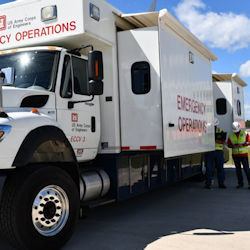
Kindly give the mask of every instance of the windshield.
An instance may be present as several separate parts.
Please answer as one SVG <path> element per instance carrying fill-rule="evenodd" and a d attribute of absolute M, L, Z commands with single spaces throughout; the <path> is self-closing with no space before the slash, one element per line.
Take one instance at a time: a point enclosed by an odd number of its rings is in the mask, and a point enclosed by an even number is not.
<path fill-rule="evenodd" d="M 14 79 L 14 83 L 10 86 L 21 88 L 39 89 L 46 90 L 52 90 L 55 81 L 59 56 L 59 52 L 53 51 L 29 51 L 27 52 L 21 52 L 9 54 L 5 54 L 0 56 L 0 69 L 11 67 L 14 68 L 14 72 L 15 74 Z"/>

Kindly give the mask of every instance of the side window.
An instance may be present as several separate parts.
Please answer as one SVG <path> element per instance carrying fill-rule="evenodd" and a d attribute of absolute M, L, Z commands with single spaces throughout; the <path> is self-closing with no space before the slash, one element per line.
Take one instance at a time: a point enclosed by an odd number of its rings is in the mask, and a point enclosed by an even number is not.
<path fill-rule="evenodd" d="M 240 94 L 240 90 L 238 86 L 237 89 L 237 94 Z"/>
<path fill-rule="evenodd" d="M 145 94 L 149 92 L 151 88 L 150 71 L 150 66 L 148 62 L 142 61 L 144 62 L 137 62 L 133 64 L 131 70 L 132 86 L 132 90 L 134 94 Z"/>
<path fill-rule="evenodd" d="M 63 68 L 61 82 L 60 93 L 61 97 L 66 98 L 71 98 L 72 96 L 72 78 L 71 63 L 70 56 L 66 55 L 64 59 L 64 63 Z"/>
<path fill-rule="evenodd" d="M 74 80 L 74 93 L 84 95 L 86 95 L 88 92 L 87 85 L 88 87 L 87 81 L 88 83 L 88 65 L 87 61 L 76 57 L 72 57 L 72 61 Z"/>
<path fill-rule="evenodd" d="M 241 104 L 239 100 L 237 100 L 237 112 L 238 116 L 241 116 Z"/>
<path fill-rule="evenodd" d="M 218 115 L 223 115 L 227 113 L 226 99 L 224 98 L 220 98 L 216 100 L 216 111 Z"/>

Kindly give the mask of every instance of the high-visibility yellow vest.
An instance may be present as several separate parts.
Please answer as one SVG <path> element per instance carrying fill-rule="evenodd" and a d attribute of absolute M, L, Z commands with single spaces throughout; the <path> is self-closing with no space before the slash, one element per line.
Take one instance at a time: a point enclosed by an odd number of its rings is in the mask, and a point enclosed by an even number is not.
<path fill-rule="evenodd" d="M 231 134 L 230 137 L 229 137 L 233 145 L 238 144 L 243 144 L 241 145 L 245 144 L 246 140 L 247 132 L 242 130 L 241 129 L 239 136 L 237 137 L 235 133 Z M 248 153 L 248 146 L 243 146 L 239 148 L 232 148 L 232 153 L 233 155 L 246 154 Z"/>
<path fill-rule="evenodd" d="M 223 144 L 217 143 L 215 143 L 215 149 L 218 150 L 223 150 Z M 223 132 L 222 129 L 218 128 L 216 128 L 216 133 L 222 133 Z"/>

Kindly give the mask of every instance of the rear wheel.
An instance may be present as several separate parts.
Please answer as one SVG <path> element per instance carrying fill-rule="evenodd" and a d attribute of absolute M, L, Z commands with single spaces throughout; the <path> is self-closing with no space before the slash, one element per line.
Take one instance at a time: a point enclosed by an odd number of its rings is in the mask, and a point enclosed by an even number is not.
<path fill-rule="evenodd" d="M 79 215 L 79 193 L 75 183 L 69 175 L 64 171 L 56 167 L 48 166 L 34 170 L 16 173 L 8 178 L 4 187 L 1 211 L 1 219 L 3 232 L 12 244 L 19 249 L 60 249 L 71 236 Z"/>

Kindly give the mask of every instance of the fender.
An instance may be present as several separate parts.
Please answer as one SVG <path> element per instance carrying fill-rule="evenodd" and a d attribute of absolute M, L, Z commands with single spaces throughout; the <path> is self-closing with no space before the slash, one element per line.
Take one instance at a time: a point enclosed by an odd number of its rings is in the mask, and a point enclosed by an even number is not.
<path fill-rule="evenodd" d="M 75 162 L 77 161 L 73 150 L 71 145 L 61 129 L 53 126 L 43 126 L 33 130 L 27 135 L 22 144 L 17 154 L 13 163 L 14 166 L 19 167 L 26 165 L 30 163 L 58 162 Z"/>
<path fill-rule="evenodd" d="M 47 164 L 56 165 L 62 168 L 69 173 L 77 184 L 79 183 L 79 168 L 75 154 L 71 145 L 62 130 L 57 127 L 53 126 L 43 126 L 33 130 L 27 135 L 18 151 L 13 164 L 16 168 L 20 168 L 25 166 L 38 164 L 42 165 Z"/>
<path fill-rule="evenodd" d="M 7 125 L 11 126 L 11 130 L 7 136 L 0 142 L 0 160 L 1 162 L 0 169 L 3 170 L 19 169 L 26 166 L 30 168 L 33 167 L 37 167 L 45 165 L 56 165 L 69 173 L 75 181 L 77 183 L 79 183 L 79 168 L 74 151 L 73 151 L 72 147 L 57 121 L 46 115 L 41 113 L 34 113 L 25 111 L 23 112 L 9 112 L 7 117 L 0 119 L 0 125 Z"/>
<path fill-rule="evenodd" d="M 40 127 L 47 126 L 51 126 L 55 127 L 60 128 L 60 126 L 55 120 L 48 116 L 41 113 L 34 113 L 25 111 L 27 112 L 11 112 L 7 113 L 8 117 L 0 118 L 0 125 L 7 125 L 11 127 L 11 129 L 7 136 L 1 141 L 0 146 L 0 160 L 1 162 L 0 169 L 9 169 L 14 167 L 13 162 L 23 142 L 30 132 Z"/>

